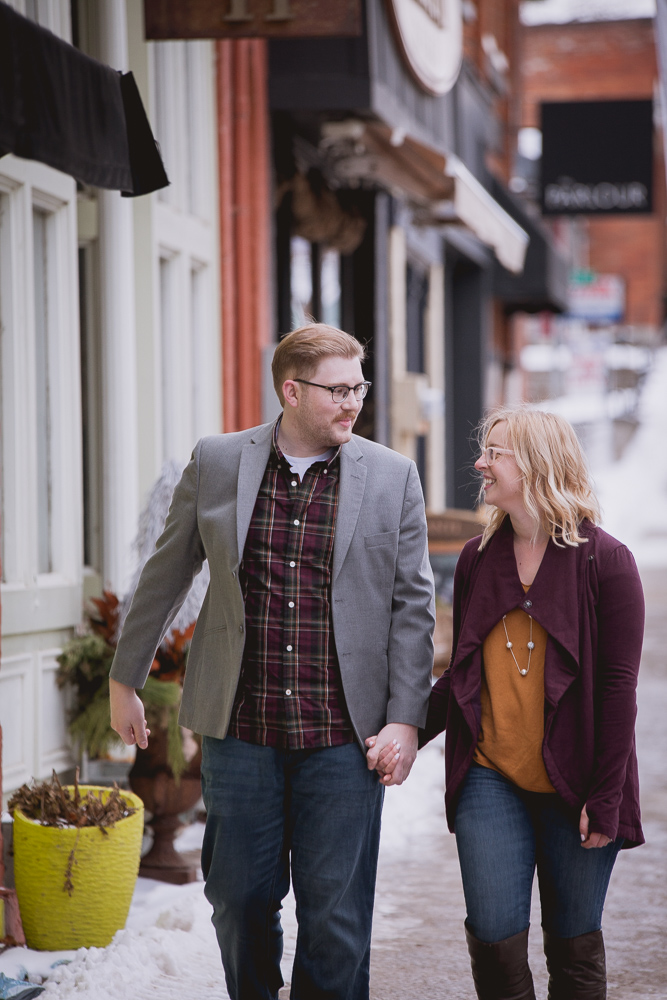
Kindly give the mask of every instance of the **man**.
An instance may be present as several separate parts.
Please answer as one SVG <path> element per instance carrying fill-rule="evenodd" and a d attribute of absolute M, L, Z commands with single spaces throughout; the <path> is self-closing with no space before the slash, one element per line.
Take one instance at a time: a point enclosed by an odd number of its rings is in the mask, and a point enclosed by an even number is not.
<path fill-rule="evenodd" d="M 127 744 L 148 745 L 143 706 L 134 689 L 144 684 L 156 649 L 206 557 L 212 578 L 193 637 L 183 692 L 180 723 L 203 735 L 202 786 L 208 816 L 201 862 L 231 1000 L 275 1000 L 282 983 L 280 905 L 293 880 L 299 926 L 291 989 L 292 1000 L 364 1000 L 368 999 L 371 925 L 384 784 L 399 784 L 406 778 L 417 752 L 417 727 L 424 725 L 433 657 L 434 595 L 428 556 L 423 496 L 414 462 L 351 433 L 368 387 L 362 374 L 363 346 L 346 332 L 313 323 L 287 335 L 275 349 L 272 377 L 284 411 L 276 423 L 200 440 L 175 492 L 164 531 L 144 570 L 117 648 L 111 674 L 112 725 Z M 378 753 L 395 740 L 398 756 L 395 772 L 380 779 L 374 768 Z M 364 739 L 379 734 L 366 762 Z"/>

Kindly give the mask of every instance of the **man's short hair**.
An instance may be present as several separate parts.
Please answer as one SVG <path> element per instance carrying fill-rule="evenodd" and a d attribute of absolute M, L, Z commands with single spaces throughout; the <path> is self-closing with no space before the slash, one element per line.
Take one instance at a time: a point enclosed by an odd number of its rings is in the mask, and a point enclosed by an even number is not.
<path fill-rule="evenodd" d="M 321 323 L 310 323 L 291 332 L 280 341 L 275 350 L 272 363 L 273 385 L 283 407 L 285 402 L 282 386 L 286 380 L 299 378 L 308 379 L 312 377 L 322 360 L 329 357 L 358 358 L 362 363 L 366 356 L 365 348 L 356 338 L 337 328 Z"/>

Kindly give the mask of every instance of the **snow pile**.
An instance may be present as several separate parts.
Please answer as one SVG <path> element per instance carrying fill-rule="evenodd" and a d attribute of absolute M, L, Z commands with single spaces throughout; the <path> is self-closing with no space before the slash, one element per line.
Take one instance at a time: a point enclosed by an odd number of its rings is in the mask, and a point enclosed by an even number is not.
<path fill-rule="evenodd" d="M 224 1000 L 228 997 L 216 937 L 210 919 L 211 909 L 204 896 L 202 881 L 179 887 L 139 878 L 126 927 L 117 933 L 109 947 L 56 953 L 11 949 L 0 956 L 0 971 L 15 978 L 29 977 L 32 982 L 45 982 L 44 1000 L 117 1000 L 159 998 L 163 1000 L 181 1000 L 185 997 L 195 997 L 199 1000 Z M 420 753 L 407 784 L 386 790 L 381 843 L 381 860 L 420 858 L 435 833 L 445 831 L 443 800 L 444 767 L 441 737 Z M 284 901 L 282 919 L 284 934 L 283 978 L 289 983 L 296 941 L 295 901 L 291 892 Z M 382 900 L 378 900 L 374 940 L 379 944 L 397 935 L 396 914 L 383 911 Z M 190 850 L 200 846 L 204 826 L 194 823 L 175 841 L 179 850 Z"/>
<path fill-rule="evenodd" d="M 520 14 L 522 23 L 526 25 L 555 24 L 564 24 L 574 22 L 608 21 L 645 18 L 653 18 L 656 14 L 656 0 L 525 0 L 521 3 Z"/>
<path fill-rule="evenodd" d="M 621 459 L 595 471 L 595 484 L 603 510 L 603 528 L 627 544 L 641 568 L 667 566 L 667 347 L 657 351 L 654 368 L 648 378 L 640 399 L 639 412 L 639 427 Z"/>

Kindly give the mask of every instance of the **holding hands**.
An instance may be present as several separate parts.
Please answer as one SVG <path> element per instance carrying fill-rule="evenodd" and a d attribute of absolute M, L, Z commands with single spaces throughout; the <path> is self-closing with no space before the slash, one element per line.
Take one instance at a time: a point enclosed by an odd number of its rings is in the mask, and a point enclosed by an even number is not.
<path fill-rule="evenodd" d="M 378 771 L 381 783 L 386 786 L 400 785 L 407 779 L 417 754 L 418 744 L 418 730 L 416 726 L 397 723 L 389 723 L 377 735 L 366 738 L 368 769 Z"/>

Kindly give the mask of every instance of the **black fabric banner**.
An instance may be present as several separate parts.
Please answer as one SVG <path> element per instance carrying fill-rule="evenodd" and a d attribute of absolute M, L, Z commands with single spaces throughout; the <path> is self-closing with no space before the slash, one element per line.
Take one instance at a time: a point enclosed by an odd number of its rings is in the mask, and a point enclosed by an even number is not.
<path fill-rule="evenodd" d="M 86 55 L 45 29 L 17 13 L 0 0 L 0 156 L 8 153 L 42 162 L 72 176 L 80 182 L 103 188 L 118 190 L 129 196 L 137 196 L 165 187 L 169 182 L 132 74 L 123 75 Z"/>

